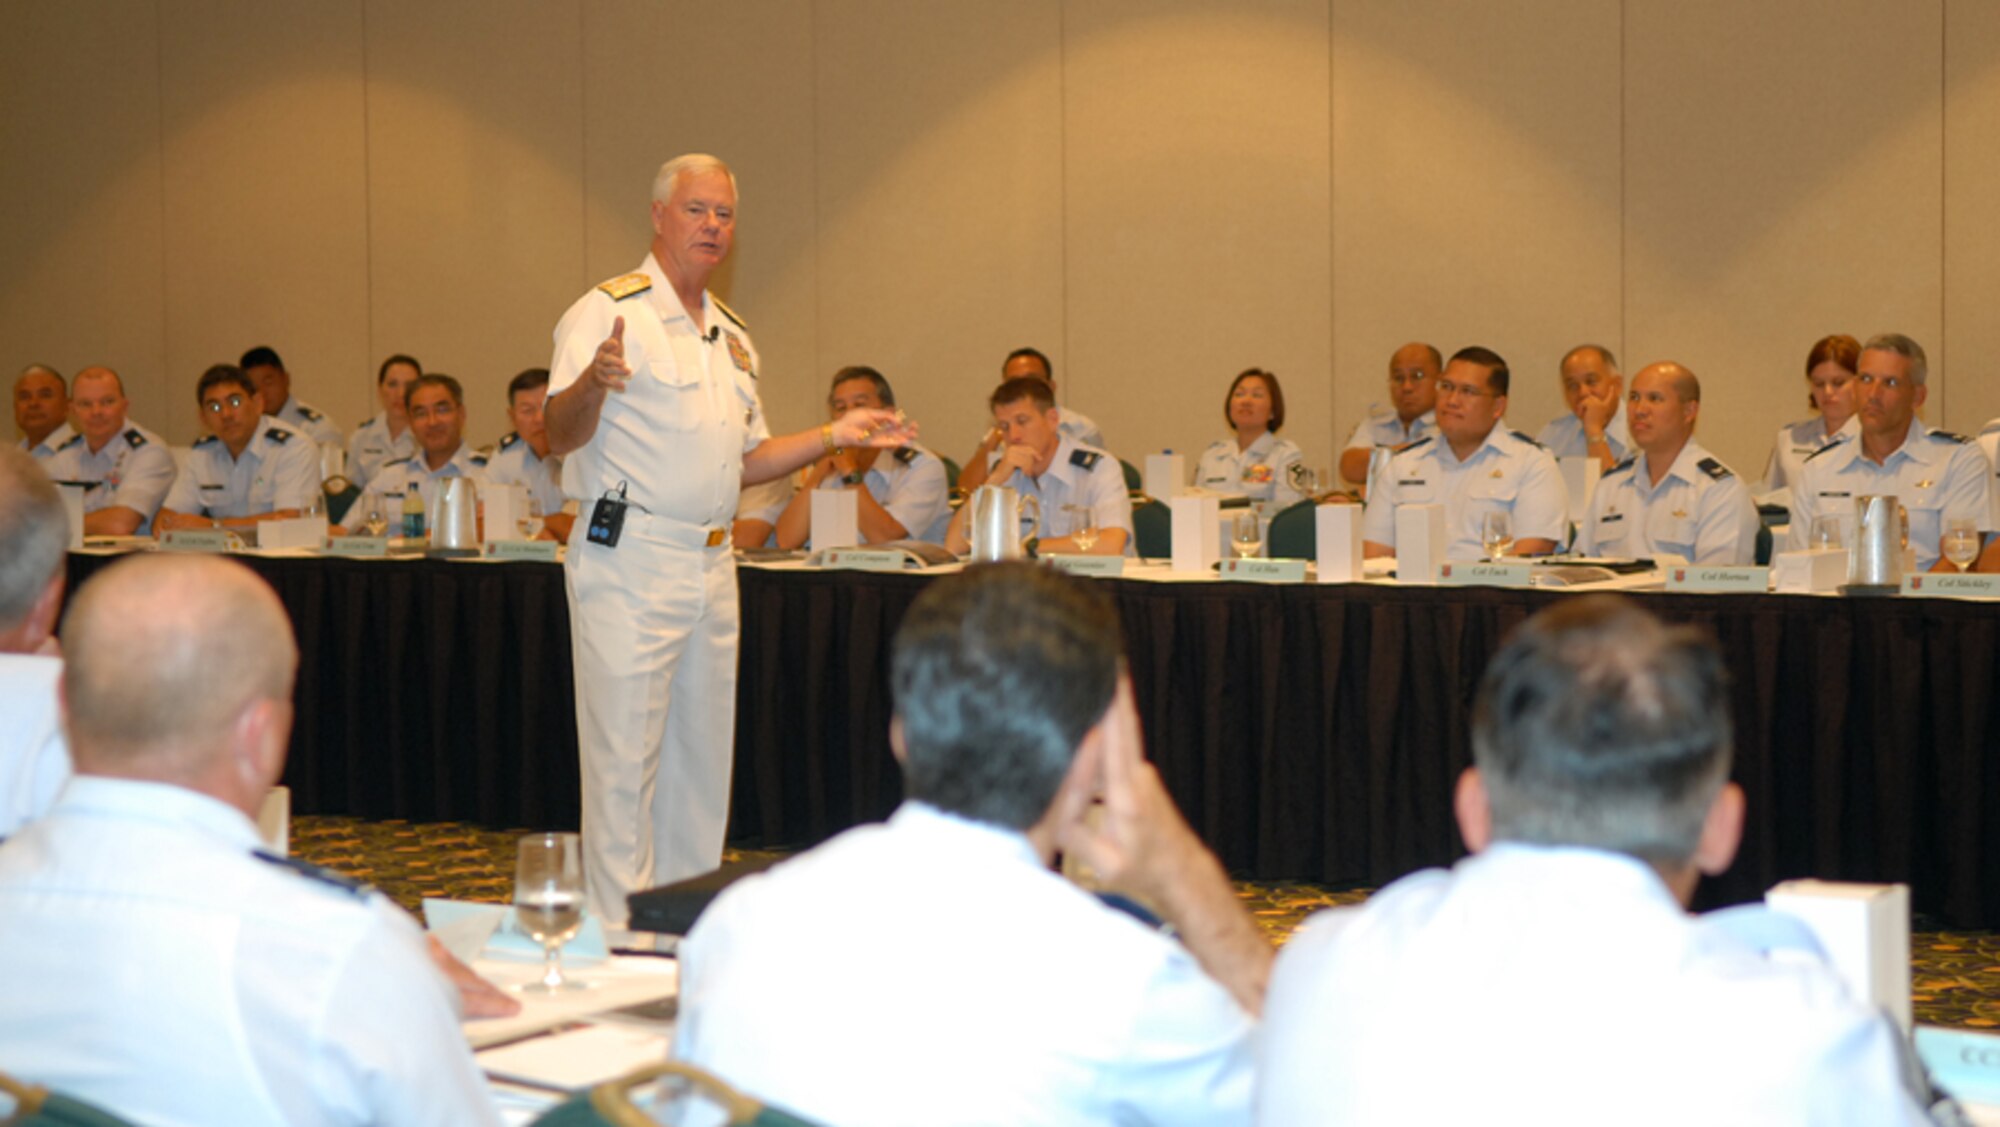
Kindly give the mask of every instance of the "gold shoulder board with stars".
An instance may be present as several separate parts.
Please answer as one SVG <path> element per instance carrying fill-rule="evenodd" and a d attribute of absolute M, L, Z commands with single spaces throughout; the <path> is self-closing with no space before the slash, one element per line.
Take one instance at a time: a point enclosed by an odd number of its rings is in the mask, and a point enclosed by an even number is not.
<path fill-rule="evenodd" d="M 747 332 L 748 328 L 747 323 L 736 313 L 720 300 L 716 298 L 711 294 L 710 299 L 719 311 L 740 328 Z"/>
<path fill-rule="evenodd" d="M 600 284 L 597 289 L 605 293 L 615 301 L 620 301 L 649 290 L 652 284 L 650 278 L 641 271 L 627 274 Z"/>

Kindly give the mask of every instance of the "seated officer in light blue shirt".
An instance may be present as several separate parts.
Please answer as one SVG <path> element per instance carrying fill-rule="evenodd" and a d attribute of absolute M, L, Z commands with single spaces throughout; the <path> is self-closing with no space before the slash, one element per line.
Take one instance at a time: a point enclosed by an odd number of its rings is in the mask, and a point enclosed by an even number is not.
<path fill-rule="evenodd" d="M 1608 472 L 1631 451 L 1623 393 L 1623 379 L 1611 350 L 1600 345 L 1583 343 L 1566 353 L 1560 366 L 1561 389 L 1569 410 L 1545 426 L 1536 439 L 1555 457 L 1589 456 L 1597 460 L 1601 471 Z"/>
<path fill-rule="evenodd" d="M 485 470 L 487 480 L 495 484 L 517 484 L 525 486 L 543 517 L 543 528 L 538 538 L 566 544 L 575 519 L 561 488 L 561 458 L 551 454 L 544 417 L 544 406 L 550 370 L 532 367 L 521 372 L 509 382 L 509 418 L 515 430 L 502 437 L 488 459 Z"/>
<path fill-rule="evenodd" d="M 84 533 L 89 536 L 146 535 L 177 474 L 174 458 L 159 435 L 130 421 L 122 379 L 112 369 L 100 366 L 83 369 L 74 379 L 71 403 L 79 433 L 44 462 L 44 467 L 55 480 L 84 486 Z"/>
<path fill-rule="evenodd" d="M 999 427 L 993 427 L 984 435 L 980 444 L 962 466 L 957 484 L 960 489 L 968 491 L 987 481 L 997 462 L 1004 440 Z M 1010 352 L 1003 363 L 1001 378 L 1003 383 L 1018 377 L 1026 376 L 1042 379 L 1054 395 L 1055 387 L 1052 362 L 1046 354 L 1033 347 L 1021 347 Z M 1065 406 L 1057 405 L 1058 427 L 1061 434 L 1078 445 L 1103 450 L 1106 445 L 1098 425 L 1086 416 Z"/>
<path fill-rule="evenodd" d="M 858 540 L 865 545 L 898 540 L 941 542 L 949 516 L 947 480 L 942 460 L 914 442 L 898 449 L 838 448 L 806 467 L 802 488 L 790 498 L 775 521 L 776 546 L 789 550 L 811 545 L 811 497 L 816 490 L 851 490 L 856 494 Z M 835 373 L 828 398 L 829 417 L 836 420 L 856 408 L 895 408 L 894 389 L 878 370 L 864 366 L 849 366 Z"/>
<path fill-rule="evenodd" d="M 156 536 L 172 530 L 247 525 L 266 520 L 298 516 L 321 501 L 320 453 L 310 438 L 287 428 L 264 412 L 263 400 L 252 381 L 240 368 L 220 363 L 207 369 L 197 383 L 197 397 L 210 435 L 196 442 L 153 522 Z"/>
<path fill-rule="evenodd" d="M 1399 451 L 1411 443 L 1436 434 L 1436 383 L 1444 365 L 1443 357 L 1435 347 L 1425 342 L 1411 342 L 1398 349 L 1390 358 L 1389 373 L 1390 409 L 1380 410 L 1356 426 L 1340 456 L 1339 471 L 1344 479 L 1359 486 L 1365 484 L 1372 451 L 1380 446 Z"/>
<path fill-rule="evenodd" d="M 1639 449 L 1602 478 L 1576 537 L 1578 553 L 1638 560 L 1670 554 L 1690 563 L 1728 566 L 1753 564 L 1759 519 L 1743 481 L 1692 438 L 1700 406 L 1700 385 L 1693 372 L 1667 361 L 1644 368 L 1634 378 L 1628 399 L 1632 438 Z"/>
<path fill-rule="evenodd" d="M 1014 487 L 1040 505 L 1039 553 L 1130 554 L 1132 527 L 1130 499 L 1119 462 L 1104 451 L 1081 445 L 1061 433 L 1052 390 L 1044 380 L 1032 376 L 1009 379 L 994 391 L 988 402 L 1005 446 L 985 484 Z M 949 550 L 961 555 L 970 552 L 969 515 L 973 506 L 968 502 L 952 520 L 944 542 Z M 1094 518 L 1094 541 L 1086 547 L 1076 537 L 1079 512 L 1087 510 Z"/>
<path fill-rule="evenodd" d="M 406 393 L 407 412 L 420 451 L 412 457 L 387 462 L 371 481 L 354 507 L 354 516 L 365 516 L 372 507 L 393 524 L 409 488 L 420 488 L 427 515 L 437 513 L 443 479 L 463 475 L 484 483 L 488 459 L 467 447 L 462 440 L 465 417 L 461 387 L 455 378 L 441 373 L 427 373 L 411 383 Z"/>

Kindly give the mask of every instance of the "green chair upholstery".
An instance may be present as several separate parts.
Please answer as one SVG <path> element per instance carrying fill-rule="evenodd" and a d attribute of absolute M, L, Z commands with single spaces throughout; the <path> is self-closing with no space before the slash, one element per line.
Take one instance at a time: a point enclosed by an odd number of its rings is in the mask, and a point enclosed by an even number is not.
<path fill-rule="evenodd" d="M 1120 459 L 1120 463 L 1128 490 L 1128 492 L 1137 493 L 1144 491 L 1143 478 L 1139 470 L 1133 466 L 1130 462 Z"/>
<path fill-rule="evenodd" d="M 1774 546 L 1774 537 L 1770 526 L 1761 523 L 1756 536 L 1754 562 L 1756 566 L 1769 566 L 1772 557 Z"/>
<path fill-rule="evenodd" d="M 961 472 L 961 466 L 948 456 L 940 454 L 938 456 L 944 467 L 946 474 L 946 482 L 948 490 L 956 488 Z"/>
<path fill-rule="evenodd" d="M 1312 560 L 1316 558 L 1316 506 L 1312 500 L 1302 500 L 1282 510 L 1271 519 L 1266 536 L 1268 557 L 1273 558 Z"/>
<path fill-rule="evenodd" d="M 354 503 L 361 495 L 362 489 L 344 477 L 335 477 L 324 483 L 325 511 L 329 523 L 337 524 L 341 523 Z"/>
<path fill-rule="evenodd" d="M 1150 498 L 1134 506 L 1132 514 L 1135 540 L 1135 550 L 1140 557 L 1155 559 L 1171 557 L 1171 514 L 1168 505 Z"/>
<path fill-rule="evenodd" d="M 663 1061 L 576 1094 L 534 1120 L 534 1127 L 654 1127 L 658 1121 L 631 1102 L 631 1091 L 669 1075 L 684 1081 L 689 1092 L 717 1105 L 727 1113 L 726 1122 L 734 1127 L 820 1127 L 814 1122 L 742 1094 L 703 1069 L 677 1061 Z"/>
<path fill-rule="evenodd" d="M 14 1107 L 11 1115 L 0 1122 L 0 1127 L 134 1127 L 130 1122 L 85 1102 L 50 1091 L 45 1087 L 20 1083 L 0 1073 L 0 1091 L 11 1097 Z"/>

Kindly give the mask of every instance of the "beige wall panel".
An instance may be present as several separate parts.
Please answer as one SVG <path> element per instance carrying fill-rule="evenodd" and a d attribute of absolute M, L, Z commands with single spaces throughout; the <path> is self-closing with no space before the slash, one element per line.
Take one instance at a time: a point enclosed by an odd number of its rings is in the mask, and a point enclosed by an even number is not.
<path fill-rule="evenodd" d="M 268 343 L 280 352 L 294 376 L 294 392 L 351 429 L 369 405 L 367 256 L 362 7 L 358 2 L 263 4 L 231 0 L 178 0 L 167 6 L 162 29 L 167 366 L 175 407 L 162 429 L 180 440 L 196 433 L 191 389 L 200 372 L 212 363 L 234 361 L 249 346 Z"/>
<path fill-rule="evenodd" d="M 1948 0 L 1945 7 L 1944 206 L 1944 355 L 1935 361 L 1949 376 L 1927 413 L 1932 420 L 1956 430 L 1974 434 L 1987 421 L 2000 417 L 2000 313 L 2000 177 L 2000 71 L 2000 6 L 1985 0 Z"/>
<path fill-rule="evenodd" d="M 576 280 L 571 299 L 586 286 L 634 269 L 644 258 L 651 238 L 647 207 L 653 174 L 665 159 L 689 151 L 708 151 L 731 163 L 741 189 L 736 249 L 713 283 L 716 292 L 747 320 L 761 356 L 761 393 L 773 429 L 795 429 L 818 421 L 817 280 L 813 82 L 813 5 L 807 0 L 721 5 L 684 0 L 587 0 L 584 4 L 584 173 L 586 238 L 585 275 Z M 566 301 L 549 311 L 545 331 L 552 330 Z"/>
<path fill-rule="evenodd" d="M 1532 435 L 1562 408 L 1555 367 L 1566 348 L 1585 339 L 1620 348 L 1619 6 L 1595 0 L 1536 0 L 1523 4 L 1410 4 L 1389 0 L 1342 1 L 1334 6 L 1334 358 L 1336 418 L 1342 440 L 1376 402 L 1386 403 L 1387 358 L 1409 339 L 1430 341 L 1444 353 L 1481 343 L 1507 357 L 1514 376 L 1507 421 Z"/>
<path fill-rule="evenodd" d="M 1627 367 L 1669 357 L 1689 365 L 1705 383 L 1702 441 L 1749 480 L 1761 477 L 1776 428 L 1806 415 L 1803 359 L 1815 339 L 1832 332 L 1905 331 L 1932 350 L 1941 346 L 1941 170 L 1939 7 L 1896 0 L 1771 0 L 1755 5 L 1634 0 L 1627 6 Z"/>
<path fill-rule="evenodd" d="M 965 458 L 991 420 L 984 404 L 1006 351 L 1028 343 L 1056 358 L 1059 386 L 1075 403 L 1078 389 L 1063 366 L 1063 228 L 1061 18 L 1055 0 L 938 4 L 923 0 L 861 0 L 820 7 L 816 40 L 820 254 L 818 355 L 810 407 L 823 412 L 825 381 L 839 365 L 862 362 L 880 368 L 896 386 L 900 405 L 921 421 L 925 440 L 953 459 Z"/>
<path fill-rule="evenodd" d="M 11 4 L 0 7 L 0 163 L 9 172 L 0 183 L 0 262 L 0 338 L 8 346 L 0 361 L 9 387 L 18 369 L 32 362 L 49 363 L 67 376 L 86 364 L 107 363 L 124 376 L 134 417 L 157 428 L 167 420 L 161 206 L 159 28 L 154 7 L 115 3 Z M 89 60 L 88 81 L 79 81 L 78 59 Z M 14 436 L 10 416 L 0 433 Z"/>
<path fill-rule="evenodd" d="M 581 21 L 578 4 L 523 0 L 436 0 L 421 4 L 371 4 L 368 15 L 371 361 L 403 351 L 462 380 L 468 399 L 467 440 L 480 446 L 507 432 L 505 386 L 514 373 L 550 361 L 549 332 L 560 313 L 579 294 L 583 265 Z"/>
<path fill-rule="evenodd" d="M 1315 462 L 1331 463 L 1333 437 L 1330 418 L 1329 105 L 1327 4 L 1305 0 L 1219 6 L 1190 2 L 1075 3 L 1065 7 L 1067 371 L 1061 382 L 1067 401 L 1099 420 L 1115 453 L 1139 465 L 1147 452 L 1169 447 L 1195 460 L 1208 444 L 1229 434 L 1221 404 L 1231 377 L 1247 366 L 1269 367 L 1283 378 L 1289 410 L 1285 431 Z"/>

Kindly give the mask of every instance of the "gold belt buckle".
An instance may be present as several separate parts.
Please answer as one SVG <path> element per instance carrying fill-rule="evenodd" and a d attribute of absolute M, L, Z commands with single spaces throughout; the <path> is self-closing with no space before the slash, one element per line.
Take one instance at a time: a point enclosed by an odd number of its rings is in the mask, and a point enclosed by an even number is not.
<path fill-rule="evenodd" d="M 708 530 L 705 546 L 712 548 L 722 546 L 726 539 L 725 531 L 719 528 Z"/>

